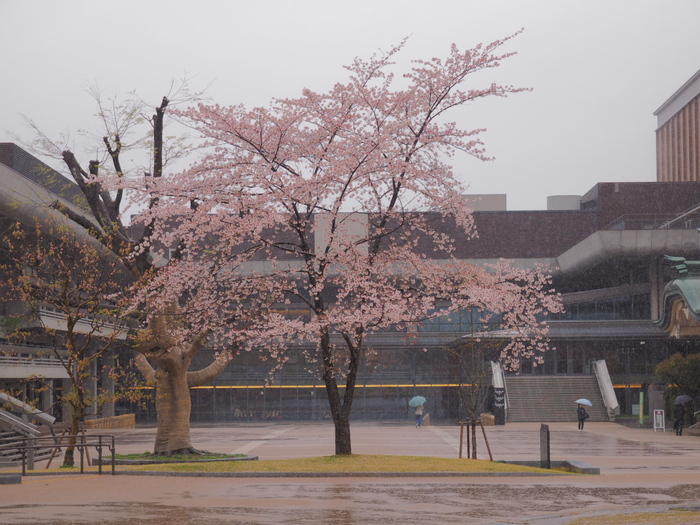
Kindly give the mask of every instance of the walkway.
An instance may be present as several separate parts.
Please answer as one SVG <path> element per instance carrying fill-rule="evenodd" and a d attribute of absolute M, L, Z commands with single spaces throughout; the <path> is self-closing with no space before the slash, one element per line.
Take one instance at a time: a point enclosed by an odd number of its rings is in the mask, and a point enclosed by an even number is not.
<path fill-rule="evenodd" d="M 583 517 L 622 512 L 662 512 L 675 507 L 700 511 L 700 438 L 644 429 L 632 429 L 612 423 L 587 423 L 585 431 L 579 432 L 575 423 L 554 423 L 550 424 L 552 459 L 578 460 L 600 467 L 601 476 L 502 477 L 269 479 L 265 478 L 200 478 L 75 475 L 26 477 L 21 485 L 6 485 L 0 491 L 0 513 L 3 523 L 102 523 L 181 524 L 302 524 L 311 523 L 347 525 L 372 523 L 529 524 L 562 525 Z M 267 460 L 333 454 L 333 427 L 329 424 L 258 424 L 193 428 L 194 446 L 216 452 L 244 452 Z M 381 425 L 356 423 L 353 427 L 353 452 L 360 454 L 397 454 L 457 457 L 459 428 L 444 426 Z M 539 460 L 539 424 L 512 423 L 502 427 L 486 427 L 495 460 Z M 119 453 L 142 452 L 152 447 L 154 428 L 116 431 Z M 697 514 L 675 514 L 672 523 L 697 523 Z M 479 438 L 480 457 L 487 457 L 483 441 Z M 643 523 L 656 523 L 648 516 Z"/>

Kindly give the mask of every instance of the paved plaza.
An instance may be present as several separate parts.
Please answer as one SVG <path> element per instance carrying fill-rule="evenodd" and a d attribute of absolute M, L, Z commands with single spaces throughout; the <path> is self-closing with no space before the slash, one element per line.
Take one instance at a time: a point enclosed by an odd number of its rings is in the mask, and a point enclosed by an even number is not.
<path fill-rule="evenodd" d="M 551 460 L 577 460 L 600 468 L 601 475 L 570 475 L 503 477 L 448 476 L 444 477 L 236 478 L 75 474 L 25 476 L 21 485 L 0 486 L 0 524 L 138 523 L 143 524 L 304 524 L 308 523 L 349 525 L 370 523 L 483 524 L 527 524 L 564 525 L 576 519 L 590 520 L 601 515 L 648 512 L 658 516 L 675 511 L 672 520 L 657 523 L 696 523 L 700 505 L 700 437 L 627 427 L 613 423 L 587 423 L 584 431 L 578 431 L 575 423 L 550 423 Z M 263 460 L 333 455 L 333 428 L 330 423 L 263 423 L 193 427 L 193 440 L 195 447 L 216 452 L 253 454 Z M 398 454 L 457 458 L 459 446 L 459 426 L 432 425 L 417 429 L 409 424 L 353 424 L 353 452 L 357 454 Z M 515 423 L 485 429 L 495 461 L 539 461 L 539 424 Z M 109 431 L 116 435 L 118 453 L 146 452 L 153 446 L 154 427 Z M 482 436 L 478 435 L 479 459 L 489 458 Z M 646 516 L 641 523 L 656 523 Z"/>

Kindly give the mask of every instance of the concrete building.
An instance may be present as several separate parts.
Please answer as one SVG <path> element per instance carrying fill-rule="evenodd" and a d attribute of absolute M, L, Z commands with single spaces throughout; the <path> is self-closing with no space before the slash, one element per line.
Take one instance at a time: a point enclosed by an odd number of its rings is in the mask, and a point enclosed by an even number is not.
<path fill-rule="evenodd" d="M 519 377 L 506 374 L 500 381 L 516 397 L 536 388 L 534 382 L 524 389 L 515 388 L 527 378 L 537 378 L 559 390 L 581 378 L 589 377 L 604 364 L 610 385 L 601 419 L 614 415 L 636 417 L 642 409 L 641 394 L 653 391 L 655 365 L 677 352 L 694 353 L 700 349 L 700 284 L 684 277 L 683 268 L 696 267 L 689 261 L 700 260 L 700 112 L 700 71 L 657 110 L 657 182 L 599 183 L 584 195 L 549 196 L 547 211 L 507 211 L 505 195 L 464 196 L 472 205 L 478 238 L 456 244 L 458 257 L 480 265 L 507 258 L 523 269 L 546 264 L 552 273 L 555 288 L 562 296 L 566 311 L 549 320 L 551 345 L 541 364 L 532 359 L 521 360 Z M 459 400 L 459 389 L 466 381 L 446 348 L 458 341 L 473 341 L 474 334 L 483 330 L 478 312 L 466 311 L 417 326 L 414 341 L 409 344 L 401 331 L 371 333 L 368 343 L 378 351 L 362 363 L 353 409 L 353 420 L 394 420 L 407 418 L 406 401 L 418 393 L 432 400 L 429 410 L 435 420 L 457 420 L 465 416 Z M 268 382 L 268 367 L 254 352 L 241 355 L 209 386 L 193 390 L 192 421 L 227 421 L 261 419 L 323 419 L 329 417 L 322 382 L 308 372 L 300 349 L 290 348 L 290 361 Z M 47 204 L 58 198 L 82 211 L 77 187 L 13 144 L 0 144 L 0 209 L 3 221 L 26 221 L 47 212 Z M 41 350 L 10 347 L 13 357 L 0 357 L 0 388 L 30 370 L 24 357 Z M 154 408 L 119 405 L 117 411 L 136 412 L 141 421 L 155 420 Z M 196 357 L 202 366 L 209 364 L 214 348 Z M 54 365 L 46 377 L 61 380 L 60 372 Z M 360 216 L 349 226 L 356 229 L 366 228 Z M 448 223 L 434 222 L 454 237 Z M 510 419 L 527 417 L 511 410 Z M 700 281 L 693 270 L 685 272 Z"/>
<path fill-rule="evenodd" d="M 12 393 L 23 401 L 36 402 L 39 408 L 59 417 L 68 417 L 69 406 L 56 402 L 62 390 L 68 388 L 68 373 L 54 351 L 63 352 L 46 330 L 65 331 L 65 316 L 47 304 L 41 307 L 36 315 L 23 320 L 22 329 L 28 336 L 21 341 L 8 338 L 3 322 L 26 312 L 23 305 L 6 300 L 0 302 L 0 383 L 0 389 Z M 67 222 L 64 216 L 52 208 L 57 201 L 77 214 L 88 215 L 89 209 L 79 188 L 72 182 L 15 144 L 0 142 L 0 228 L 4 236 L 17 221 L 31 230 L 38 224 Z M 4 263 L 7 256 L 6 248 L 3 244 L 0 248 L 0 262 Z M 114 415 L 114 405 L 108 404 L 102 412 L 106 415 Z M 81 321 L 76 330 L 86 332 L 92 328 Z M 86 232 L 75 229 L 79 237 L 89 238 Z M 104 374 L 100 381 L 106 384 L 110 381 Z M 95 370 L 96 377 L 101 376 L 96 363 Z"/>
<path fill-rule="evenodd" d="M 480 265 L 506 257 L 522 268 L 546 263 L 552 271 L 555 287 L 561 293 L 567 311 L 550 320 L 551 348 L 539 366 L 534 359 L 522 360 L 520 378 L 506 374 L 506 384 L 527 377 L 545 378 L 551 383 L 571 382 L 574 377 L 591 375 L 596 362 L 605 361 L 616 393 L 619 415 L 637 415 L 641 393 L 655 382 L 654 367 L 675 352 L 696 352 L 697 336 L 686 333 L 679 337 L 653 323 L 664 315 L 664 288 L 672 278 L 672 270 L 664 256 L 673 253 L 691 259 L 700 258 L 700 217 L 693 215 L 677 220 L 690 207 L 700 201 L 700 183 L 696 182 L 652 183 L 600 183 L 580 198 L 554 199 L 553 209 L 542 211 L 474 211 L 479 238 L 457 244 L 457 256 Z M 446 346 L 481 329 L 475 312 L 466 312 L 422 324 L 412 345 L 405 340 L 404 333 L 374 333 L 370 344 L 378 350 L 371 363 L 363 363 L 354 406 L 354 419 L 404 419 L 407 401 L 417 392 L 434 400 L 430 411 L 435 419 L 454 420 L 464 416 L 459 406 L 458 385 L 466 379 L 457 373 Z M 271 418 L 314 419 L 326 417 L 323 384 L 305 371 L 301 355 L 293 352 L 291 361 L 275 375 L 273 385 L 266 384 L 266 369 L 253 353 L 239 357 L 210 387 L 194 391 L 193 420 L 203 421 Z M 579 202 L 579 209 L 566 209 Z"/>
<path fill-rule="evenodd" d="M 696 352 L 697 334 L 673 327 L 673 320 L 654 324 L 668 312 L 665 286 L 673 280 L 673 268 L 664 255 L 700 260 L 700 213 L 690 211 L 700 200 L 700 182 L 653 182 L 645 183 L 599 183 L 583 196 L 555 196 L 548 199 L 548 211 L 506 211 L 504 195 L 464 197 L 478 203 L 474 216 L 479 238 L 457 244 L 457 256 L 480 265 L 505 258 L 526 269 L 545 263 L 552 271 L 555 287 L 561 294 L 567 311 L 550 320 L 551 348 L 541 365 L 530 359 L 521 362 L 521 377 L 568 378 L 590 375 L 595 362 L 605 360 L 616 391 L 620 414 L 632 416 L 639 407 L 639 394 L 655 381 L 654 366 L 677 351 Z M 372 333 L 370 344 L 379 350 L 370 362 L 364 362 L 354 407 L 354 419 L 400 419 L 406 416 L 405 401 L 418 391 L 435 401 L 431 409 L 434 419 L 453 420 L 462 417 L 458 388 L 463 381 L 444 347 L 483 328 L 476 312 L 464 312 L 459 315 L 437 319 L 418 327 L 414 343 L 408 344 L 402 332 Z M 241 356 L 210 386 L 193 390 L 193 421 L 204 421 L 267 418 L 316 419 L 328 417 L 322 383 L 307 371 L 300 352 L 291 349 L 291 360 L 267 385 L 267 367 L 254 353 Z M 84 212 L 73 184 L 13 144 L 0 144 L 0 187 L 3 221 L 27 221 L 50 212 L 48 205 L 57 198 Z M 47 354 L 38 333 L 35 344 L 21 348 L 4 343 L 5 356 L 0 357 L 0 386 L 17 385 L 18 378 L 38 373 L 51 380 L 63 380 L 65 373 L 57 363 L 36 356 Z M 121 404 L 116 411 L 136 411 L 142 421 L 154 418 L 154 411 Z M 55 326 L 48 309 L 42 325 Z M 206 365 L 211 356 L 204 351 L 199 358 Z M 507 383 L 516 379 L 506 375 Z M 363 228 L 359 221 L 352 227 Z"/>
<path fill-rule="evenodd" d="M 695 75 L 691 78 L 658 109 L 654 114 L 657 118 L 656 142 L 657 146 L 657 180 L 661 182 L 676 181 L 700 181 L 700 70 Z"/>

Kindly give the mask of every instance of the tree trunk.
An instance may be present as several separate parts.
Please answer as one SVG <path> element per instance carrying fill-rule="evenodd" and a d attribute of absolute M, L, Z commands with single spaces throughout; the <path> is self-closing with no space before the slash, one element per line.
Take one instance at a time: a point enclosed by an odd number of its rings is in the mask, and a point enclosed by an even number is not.
<path fill-rule="evenodd" d="M 351 443 L 350 422 L 349 414 L 335 422 L 335 455 L 352 455 Z"/>
<path fill-rule="evenodd" d="M 191 454 L 196 452 L 191 444 L 190 427 L 191 402 L 190 391 L 187 379 L 189 360 L 178 359 L 178 355 L 172 356 L 168 354 L 163 358 L 155 360 L 158 367 L 156 374 L 156 395 L 157 429 L 154 451 L 155 455 Z"/>
<path fill-rule="evenodd" d="M 348 364 L 344 396 L 341 398 L 336 378 L 337 371 L 330 334 L 327 330 L 323 330 L 320 335 L 323 364 L 323 377 L 329 401 L 329 405 L 335 428 L 335 455 L 352 455 L 350 424 L 350 418 L 359 365 L 360 345 L 354 343 L 345 337 L 351 358 Z M 358 333 L 358 342 L 362 341 Z"/>
<path fill-rule="evenodd" d="M 227 366 L 229 359 L 221 356 L 205 368 L 197 371 L 188 371 L 193 358 L 206 342 L 208 335 L 208 331 L 201 332 L 188 347 L 171 347 L 167 337 L 162 335 L 165 331 L 159 318 L 151 328 L 156 335 L 151 341 L 161 342 L 163 346 L 153 346 L 153 348 L 141 348 L 135 359 L 135 364 L 147 380 L 155 383 L 156 395 L 157 429 L 154 453 L 160 455 L 187 454 L 201 454 L 191 445 L 190 427 L 191 405 L 190 388 L 207 384 L 220 374 Z M 148 358 L 156 364 L 156 369 L 149 363 Z M 170 351 L 162 349 L 170 347 Z"/>
<path fill-rule="evenodd" d="M 329 401 L 329 406 L 335 429 L 335 455 L 352 455 L 350 428 L 350 411 L 341 400 L 337 383 L 334 376 L 328 374 L 324 374 L 324 380 Z"/>
<path fill-rule="evenodd" d="M 81 414 L 77 413 L 75 408 L 72 413 L 71 422 L 71 426 L 69 442 L 64 455 L 63 464 L 64 466 L 71 467 L 75 465 L 74 454 L 76 441 L 76 437 L 80 430 L 80 423 L 82 418 Z"/>
<path fill-rule="evenodd" d="M 323 378 L 329 402 L 329 406 L 335 429 L 335 455 L 348 455 L 352 454 L 351 447 L 349 419 L 350 412 L 341 400 L 336 375 L 335 363 L 333 353 L 333 348 L 330 339 L 330 335 L 326 329 L 321 332 L 321 348 L 323 364 Z"/>

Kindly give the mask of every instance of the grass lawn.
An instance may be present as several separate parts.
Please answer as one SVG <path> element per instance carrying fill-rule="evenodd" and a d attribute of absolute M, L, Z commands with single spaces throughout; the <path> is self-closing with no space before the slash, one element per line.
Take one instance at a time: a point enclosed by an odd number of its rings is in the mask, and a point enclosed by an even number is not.
<path fill-rule="evenodd" d="M 191 455 L 171 455 L 173 456 L 158 455 L 148 452 L 143 453 L 121 454 L 115 454 L 115 460 L 129 460 L 136 461 L 140 460 L 155 461 L 178 461 L 209 460 L 230 459 L 246 457 L 246 454 L 227 454 L 207 453 L 195 456 Z M 103 459 L 107 461 L 111 460 L 111 456 L 107 456 Z"/>
<path fill-rule="evenodd" d="M 313 473 L 350 473 L 357 472 L 380 473 L 390 472 L 407 473 L 442 472 L 467 473 L 496 473 L 511 472 L 544 473 L 565 472 L 560 470 L 552 470 L 480 460 L 436 458 L 432 457 L 380 455 L 351 455 L 349 456 L 332 456 L 279 460 L 264 460 L 203 463 L 171 463 L 143 465 L 125 468 L 135 470 L 169 472 L 210 472 Z"/>

